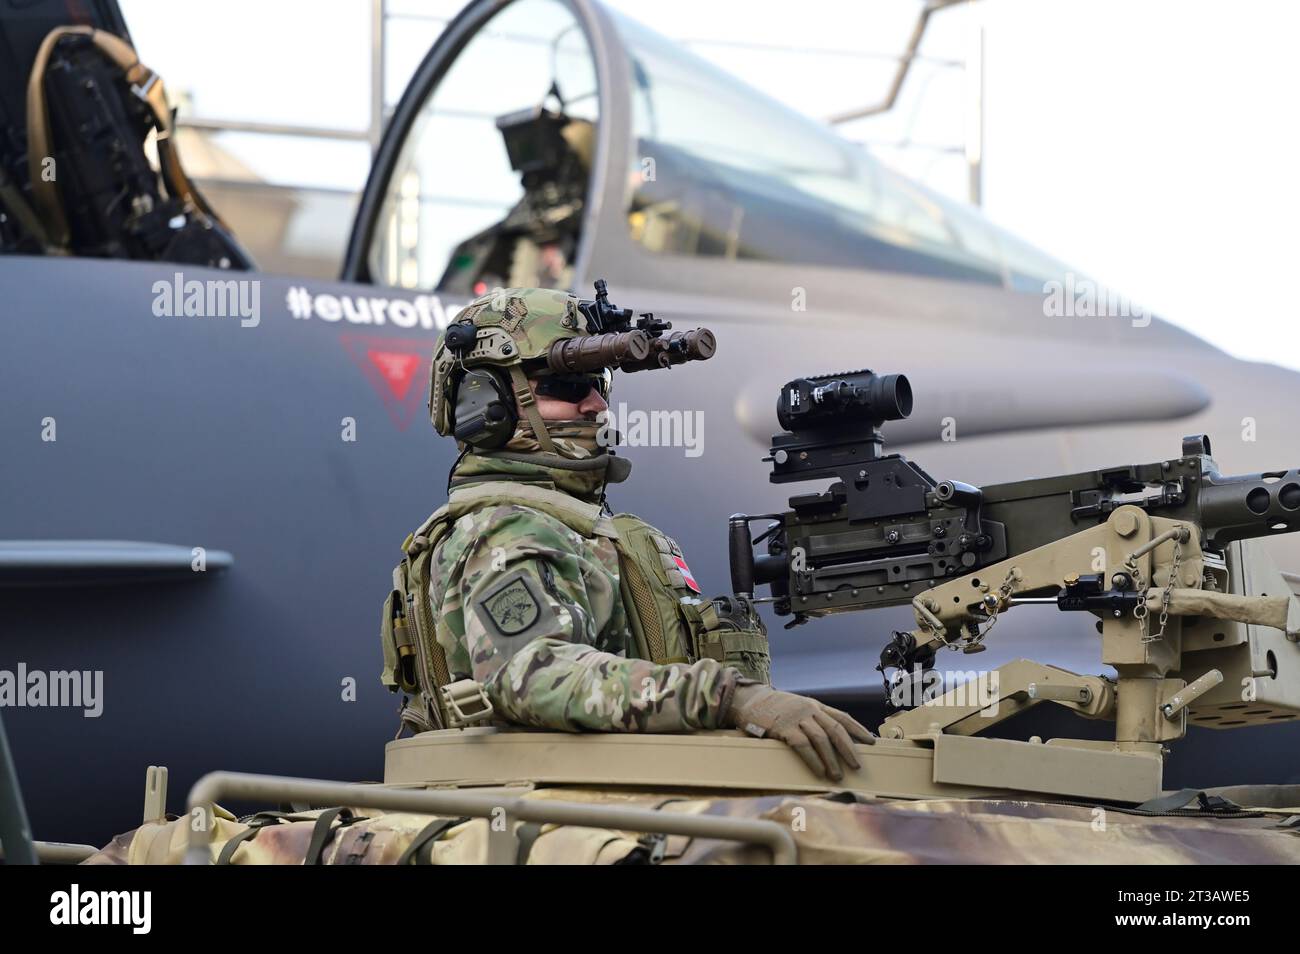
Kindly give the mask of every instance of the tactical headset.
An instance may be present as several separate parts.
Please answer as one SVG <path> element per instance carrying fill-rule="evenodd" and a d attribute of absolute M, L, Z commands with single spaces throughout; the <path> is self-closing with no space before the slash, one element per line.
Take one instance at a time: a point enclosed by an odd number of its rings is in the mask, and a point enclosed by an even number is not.
<path fill-rule="evenodd" d="M 513 392 L 503 372 L 492 368 L 482 367 L 467 370 L 453 385 L 454 397 L 453 424 L 456 439 L 482 449 L 496 449 L 506 444 L 517 428 L 519 416 Z M 580 374 L 549 374 L 536 379 L 534 386 L 537 395 L 578 404 L 594 389 L 605 399 L 609 394 L 611 374 L 607 371 L 604 375 Z"/>

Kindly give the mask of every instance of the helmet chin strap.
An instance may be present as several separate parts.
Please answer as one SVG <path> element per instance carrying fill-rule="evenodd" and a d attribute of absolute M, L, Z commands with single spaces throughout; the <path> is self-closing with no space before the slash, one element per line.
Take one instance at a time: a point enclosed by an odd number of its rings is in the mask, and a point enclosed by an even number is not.
<path fill-rule="evenodd" d="M 531 387 L 519 364 L 513 364 L 509 368 L 511 380 L 518 406 L 524 414 L 544 452 L 555 454 L 556 450 L 537 407 Z"/>

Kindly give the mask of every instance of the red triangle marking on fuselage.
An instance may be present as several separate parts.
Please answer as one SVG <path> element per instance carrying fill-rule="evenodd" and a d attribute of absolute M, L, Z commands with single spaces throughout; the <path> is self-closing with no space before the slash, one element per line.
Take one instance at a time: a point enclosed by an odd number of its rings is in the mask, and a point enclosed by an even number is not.
<path fill-rule="evenodd" d="M 420 356 L 410 353 L 368 350 L 366 355 L 385 381 L 394 397 L 399 401 L 404 401 L 409 391 L 420 361 Z"/>

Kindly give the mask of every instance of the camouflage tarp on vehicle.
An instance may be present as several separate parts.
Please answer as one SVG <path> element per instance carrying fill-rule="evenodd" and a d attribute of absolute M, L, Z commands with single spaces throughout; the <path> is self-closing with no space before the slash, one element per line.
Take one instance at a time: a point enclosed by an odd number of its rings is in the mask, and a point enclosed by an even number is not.
<path fill-rule="evenodd" d="M 708 798 L 677 794 L 617 793 L 555 788 L 534 790 L 528 797 L 776 821 L 793 832 L 800 864 L 1061 864 L 1300 863 L 1300 787 L 1262 786 L 1218 790 L 1238 805 L 1216 816 L 1193 810 L 1148 814 L 1114 807 L 999 799 L 867 800 L 846 796 L 768 796 Z M 359 808 L 337 812 L 318 825 L 322 811 L 238 821 L 219 812 L 209 842 L 214 863 L 225 853 L 232 864 L 301 864 L 312 853 L 320 864 L 475 864 L 486 860 L 489 819 L 440 819 L 427 815 L 379 812 Z M 717 840 L 566 826 L 520 824 L 518 860 L 530 864 L 769 863 L 766 849 Z M 189 832 L 188 816 L 162 824 L 149 824 L 119 836 L 85 864 L 163 864 L 181 862 Z"/>

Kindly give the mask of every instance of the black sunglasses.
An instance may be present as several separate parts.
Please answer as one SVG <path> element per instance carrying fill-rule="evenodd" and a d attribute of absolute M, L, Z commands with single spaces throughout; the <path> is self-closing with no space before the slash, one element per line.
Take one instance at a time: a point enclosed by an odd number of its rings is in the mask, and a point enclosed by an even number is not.
<path fill-rule="evenodd" d="M 589 393 L 594 389 L 604 398 L 608 398 L 612 376 L 608 371 L 603 374 L 551 374 L 535 378 L 535 390 L 538 395 L 570 403 L 579 403 L 588 397 Z"/>

